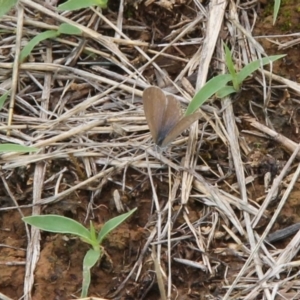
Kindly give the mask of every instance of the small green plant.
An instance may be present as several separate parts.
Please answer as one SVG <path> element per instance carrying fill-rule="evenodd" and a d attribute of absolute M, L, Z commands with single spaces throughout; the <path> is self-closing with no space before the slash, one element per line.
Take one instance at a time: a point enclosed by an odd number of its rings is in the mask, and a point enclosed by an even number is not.
<path fill-rule="evenodd" d="M 274 25 L 277 19 L 278 14 L 281 3 L 281 0 L 275 0 L 274 4 L 273 19 L 273 25 Z"/>
<path fill-rule="evenodd" d="M 47 39 L 51 38 L 55 38 L 62 34 L 75 35 L 81 35 L 81 30 L 74 26 L 66 23 L 64 23 L 59 26 L 58 30 L 48 30 L 40 33 L 30 40 L 21 51 L 19 61 L 22 62 L 26 59 L 27 56 L 29 56 L 35 46 L 39 44 L 41 42 Z"/>
<path fill-rule="evenodd" d="M 78 0 L 69 0 L 60 5 L 58 7 L 59 10 L 76 10 L 85 8 L 93 6 L 98 6 L 101 8 L 106 8 L 108 0 L 84 0 L 86 1 Z"/>
<path fill-rule="evenodd" d="M 224 44 L 225 50 L 225 61 L 229 72 L 231 76 L 232 86 L 227 86 L 227 85 L 223 87 L 217 92 L 217 96 L 220 98 L 226 97 L 230 94 L 240 91 L 243 81 L 249 76 L 260 68 L 260 67 L 275 61 L 285 56 L 284 54 L 282 55 L 276 55 L 265 57 L 264 58 L 253 61 L 244 67 L 241 71 L 237 73 L 234 67 L 234 65 L 229 48 Z"/>
<path fill-rule="evenodd" d="M 27 45 L 21 50 L 19 61 L 22 62 L 29 56 L 34 47 L 44 40 L 51 38 L 55 38 L 62 34 L 75 35 L 81 35 L 81 30 L 74 26 L 69 24 L 64 23 L 59 26 L 58 30 L 49 30 L 42 32 L 29 41 Z M 107 8 L 107 0 L 84 0 L 86 1 L 78 0 L 69 0 L 58 6 L 58 10 L 66 11 L 76 10 L 93 6 L 98 6 L 102 8 Z M 4 15 L 8 13 L 16 4 L 18 0 L 0 0 L 0 19 Z"/>
<path fill-rule="evenodd" d="M 98 234 L 97 234 L 92 222 L 90 224 L 90 228 L 89 230 L 75 220 L 66 217 L 55 215 L 45 215 L 24 217 L 23 221 L 42 230 L 55 233 L 70 234 L 77 236 L 84 242 L 90 244 L 92 247 L 86 254 L 83 261 L 83 276 L 81 297 L 87 297 L 89 287 L 91 279 L 91 269 L 96 263 L 100 261 L 105 252 L 101 245 L 106 236 L 135 212 L 137 208 L 136 208 L 126 213 L 111 219 L 105 223 Z"/>
<path fill-rule="evenodd" d="M 101 8 L 106 8 L 108 0 L 84 0 L 86 1 L 80 0 L 69 0 L 58 6 L 58 10 L 64 11 L 68 10 L 70 10 L 68 11 L 81 9 L 93 6 L 97 6 Z M 18 0 L 0 0 L 0 18 L 4 15 L 6 14 L 17 4 Z"/>
<path fill-rule="evenodd" d="M 17 2 L 17 0 L 0 0 L 0 18 L 6 14 L 14 7 Z"/>
<path fill-rule="evenodd" d="M 199 108 L 201 107 L 204 102 L 208 100 L 211 96 L 215 94 L 219 98 L 223 98 L 233 93 L 240 91 L 241 86 L 244 80 L 254 72 L 262 66 L 275 61 L 285 56 L 286 55 L 278 55 L 266 57 L 252 62 L 245 66 L 240 72 L 236 72 L 229 48 L 224 44 L 225 50 L 225 60 L 229 73 L 230 74 L 222 74 L 215 77 L 209 80 L 196 94 L 188 106 L 185 115 L 189 115 L 195 112 Z M 231 81 L 232 85 L 226 85 Z"/>
<path fill-rule="evenodd" d="M 222 74 L 217 76 L 216 76 L 211 79 L 197 92 L 188 106 L 185 113 L 186 116 L 191 114 L 195 112 L 197 109 L 201 107 L 203 103 L 207 101 L 210 97 L 216 93 L 223 87 L 231 80 L 231 75 L 229 74 Z"/>
<path fill-rule="evenodd" d="M 245 66 L 240 72 L 236 72 L 229 48 L 224 44 L 225 50 L 225 61 L 229 72 L 231 76 L 232 86 L 226 86 L 222 88 L 217 92 L 217 96 L 220 98 L 226 97 L 230 94 L 240 91 L 241 86 L 244 80 L 249 76 L 256 71 L 262 66 L 273 62 L 285 56 L 286 55 L 276 55 L 263 58 L 252 62 Z"/>
<path fill-rule="evenodd" d="M 22 145 L 12 144 L 0 144 L 0 153 L 18 152 L 34 152 L 40 150 L 37 148 L 31 147 Z"/>
<path fill-rule="evenodd" d="M 11 91 L 8 91 L 4 93 L 0 98 L 0 110 L 3 108 L 6 101 L 10 92 Z"/>

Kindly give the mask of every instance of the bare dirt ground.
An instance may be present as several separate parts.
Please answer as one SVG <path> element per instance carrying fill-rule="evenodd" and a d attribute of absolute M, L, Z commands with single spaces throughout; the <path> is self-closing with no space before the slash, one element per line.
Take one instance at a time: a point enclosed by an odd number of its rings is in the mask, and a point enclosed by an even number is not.
<path fill-rule="evenodd" d="M 300 184 L 297 180 L 299 155 L 285 171 L 287 163 L 299 142 L 300 66 L 299 44 L 300 28 L 300 1 L 283 1 L 276 24 L 273 26 L 273 5 L 267 1 L 242 1 L 238 3 L 217 0 L 207 1 L 110 1 L 108 10 L 90 9 L 57 14 L 55 4 L 20 0 L 19 6 L 1 20 L 0 63 L 0 93 L 12 89 L 15 102 L 11 132 L 7 136 L 8 102 L 1 114 L 1 143 L 8 142 L 35 146 L 41 149 L 37 154 L 3 154 L 1 158 L 0 267 L 0 299 L 79 299 L 82 278 L 82 260 L 89 246 L 74 237 L 27 230 L 21 217 L 33 214 L 58 214 L 73 218 L 88 226 L 91 219 L 98 229 L 108 220 L 123 212 L 116 209 L 115 200 L 119 195 L 125 211 L 137 207 L 137 212 L 108 236 L 103 245 L 108 255 L 93 269 L 89 296 L 108 299 L 162 299 L 156 277 L 162 275 L 168 299 L 300 299 L 299 264 L 299 233 L 290 226 L 300 222 Z M 237 69 L 262 55 L 286 54 L 285 58 L 265 68 L 272 73 L 258 71 L 243 83 L 241 92 L 227 99 L 211 99 L 202 108 L 204 117 L 163 151 L 154 146 L 145 120 L 141 98 L 143 90 L 152 84 L 181 97 L 183 108 L 203 83 L 224 71 L 224 57 L 222 41 L 230 46 Z M 67 19 L 77 23 L 83 31 L 83 36 L 62 36 L 39 44 L 19 69 L 12 69 L 19 44 L 23 45 L 41 31 L 55 28 Z M 290 234 L 274 241 L 269 234 L 287 228 Z M 264 234 L 271 239 L 269 244 L 259 238 Z M 159 271 L 154 266 L 155 255 L 160 265 Z"/>

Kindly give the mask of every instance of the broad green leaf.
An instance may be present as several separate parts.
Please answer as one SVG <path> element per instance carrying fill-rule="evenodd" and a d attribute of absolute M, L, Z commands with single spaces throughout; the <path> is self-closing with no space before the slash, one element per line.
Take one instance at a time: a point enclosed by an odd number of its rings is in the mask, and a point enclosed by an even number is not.
<path fill-rule="evenodd" d="M 0 111 L 3 107 L 5 102 L 6 101 L 10 91 L 7 91 L 7 92 L 3 94 L 0 98 Z"/>
<path fill-rule="evenodd" d="M 108 0 L 95 0 L 95 2 L 98 6 L 102 8 L 106 8 L 107 6 L 107 4 Z"/>
<path fill-rule="evenodd" d="M 3 152 L 34 152 L 40 150 L 37 148 L 27 146 L 12 144 L 0 144 L 0 153 Z"/>
<path fill-rule="evenodd" d="M 223 98 L 229 95 L 230 94 L 235 93 L 238 91 L 232 86 L 227 86 L 225 87 L 224 87 L 217 92 L 216 95 L 219 98 Z"/>
<path fill-rule="evenodd" d="M 9 12 L 12 7 L 17 3 L 17 0 L 0 0 L 0 18 Z"/>
<path fill-rule="evenodd" d="M 78 28 L 77 27 L 67 23 L 63 23 L 59 26 L 58 31 L 61 34 L 78 35 L 81 35 L 82 31 Z"/>
<path fill-rule="evenodd" d="M 72 234 L 78 236 L 82 238 L 87 242 L 92 242 L 90 239 L 90 231 L 78 222 L 72 219 L 63 216 L 55 215 L 40 215 L 38 216 L 32 216 L 24 217 L 23 220 L 25 222 L 40 229 L 45 231 L 57 233 Z"/>
<path fill-rule="evenodd" d="M 243 68 L 238 74 L 238 80 L 240 84 L 250 75 L 257 70 L 262 66 L 270 63 L 282 58 L 282 57 L 286 56 L 285 54 L 283 55 L 276 55 L 263 58 L 261 60 L 257 60 L 250 63 Z"/>
<path fill-rule="evenodd" d="M 227 83 L 231 80 L 232 80 L 232 76 L 229 74 L 223 74 L 212 78 L 197 92 L 188 106 L 185 113 L 186 116 L 191 114 L 195 112 L 198 108 L 213 95 L 222 88 L 226 86 Z"/>
<path fill-rule="evenodd" d="M 91 274 L 90 270 L 97 262 L 101 257 L 102 253 L 102 251 L 97 251 L 93 249 L 90 249 L 86 254 L 83 261 L 83 276 L 82 287 L 81 298 L 83 298 L 87 297 L 91 279 Z"/>
<path fill-rule="evenodd" d="M 47 30 L 49 31 L 45 31 L 37 35 L 31 40 L 28 43 L 22 50 L 21 52 L 19 61 L 22 62 L 26 59 L 27 56 L 29 56 L 34 47 L 40 43 L 40 42 L 50 38 L 54 38 L 58 36 L 60 34 L 56 31 L 52 30 Z"/>
<path fill-rule="evenodd" d="M 232 58 L 231 53 L 229 49 L 226 44 L 224 44 L 225 52 L 225 59 L 226 65 L 228 69 L 228 70 L 232 77 L 232 81 L 233 85 L 236 90 L 239 90 L 239 85 L 237 77 L 237 75 Z"/>
<path fill-rule="evenodd" d="M 69 0 L 58 6 L 58 10 L 76 10 L 85 8 L 93 6 L 98 6 L 102 8 L 106 8 L 107 6 L 107 0 L 84 0 L 86 1 L 78 0 Z"/>
<path fill-rule="evenodd" d="M 98 237 L 97 239 L 100 246 L 103 240 L 109 233 L 123 222 L 137 210 L 137 208 L 135 208 L 130 211 L 126 213 L 111 219 L 105 223 L 98 235 Z"/>
<path fill-rule="evenodd" d="M 274 25 L 277 19 L 278 13 L 280 8 L 281 2 L 281 0 L 275 0 L 274 4 L 273 19 L 273 25 Z"/>

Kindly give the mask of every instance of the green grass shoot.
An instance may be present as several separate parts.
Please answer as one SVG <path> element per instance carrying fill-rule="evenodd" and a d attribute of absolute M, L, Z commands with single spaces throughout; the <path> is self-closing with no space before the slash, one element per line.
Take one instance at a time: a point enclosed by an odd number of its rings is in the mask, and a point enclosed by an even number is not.
<path fill-rule="evenodd" d="M 77 236 L 83 241 L 91 245 L 92 247 L 86 254 L 83 261 L 83 276 L 81 298 L 87 297 L 89 287 L 91 279 L 91 269 L 101 258 L 104 252 L 101 244 L 107 235 L 118 226 L 122 223 L 136 211 L 136 208 L 126 213 L 111 219 L 105 223 L 99 233 L 97 234 L 91 221 L 89 230 L 78 222 L 70 218 L 57 215 L 44 215 L 23 217 L 23 221 L 42 230 L 55 233 L 70 234 Z"/>

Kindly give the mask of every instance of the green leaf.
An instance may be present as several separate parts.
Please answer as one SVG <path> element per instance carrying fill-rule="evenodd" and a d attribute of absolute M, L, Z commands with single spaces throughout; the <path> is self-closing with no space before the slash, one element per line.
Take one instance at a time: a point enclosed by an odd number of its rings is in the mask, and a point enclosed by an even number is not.
<path fill-rule="evenodd" d="M 137 210 L 137 208 L 135 208 L 130 211 L 126 213 L 111 219 L 105 223 L 98 235 L 98 237 L 97 239 L 100 246 L 103 240 L 109 233 L 123 222 Z"/>
<path fill-rule="evenodd" d="M 82 287 L 81 298 L 83 298 L 87 297 L 91 279 L 91 273 L 90 271 L 91 269 L 97 262 L 101 257 L 102 253 L 102 251 L 97 251 L 93 249 L 90 249 L 86 254 L 83 261 L 83 276 Z"/>
<path fill-rule="evenodd" d="M 59 35 L 58 31 L 50 30 L 46 31 L 45 31 L 37 35 L 31 40 L 28 43 L 22 50 L 20 56 L 19 61 L 22 62 L 26 59 L 27 56 L 29 56 L 34 47 L 40 43 L 40 42 L 50 38 L 54 38 L 58 36 Z"/>
<path fill-rule="evenodd" d="M 0 111 L 3 107 L 5 102 L 6 101 L 10 91 L 7 91 L 7 92 L 3 94 L 0 98 Z"/>
<path fill-rule="evenodd" d="M 0 18 L 9 12 L 12 7 L 17 3 L 17 0 L 0 0 Z"/>
<path fill-rule="evenodd" d="M 233 93 L 235 93 L 238 91 L 232 86 L 227 86 L 219 90 L 216 94 L 217 97 L 219 98 L 223 98 Z"/>
<path fill-rule="evenodd" d="M 107 4 L 108 0 L 95 0 L 96 5 L 97 5 L 102 8 L 106 8 L 107 6 Z"/>
<path fill-rule="evenodd" d="M 227 83 L 231 80 L 232 80 L 232 76 L 229 74 L 221 74 L 209 80 L 196 94 L 188 106 L 185 113 L 186 116 L 191 114 L 195 112 L 198 108 L 213 95 L 222 88 L 226 86 Z"/>
<path fill-rule="evenodd" d="M 3 152 L 34 152 L 40 150 L 37 148 L 27 146 L 12 144 L 0 144 L 0 153 Z"/>
<path fill-rule="evenodd" d="M 78 222 L 72 219 L 63 216 L 53 215 L 41 215 L 39 216 L 32 216 L 24 217 L 23 220 L 25 222 L 40 229 L 45 231 L 57 233 L 72 234 L 78 236 L 82 238 L 87 242 L 92 243 L 89 230 L 82 225 Z"/>
<path fill-rule="evenodd" d="M 67 23 L 63 23 L 59 26 L 58 31 L 60 34 L 77 35 L 81 35 L 82 33 L 82 31 L 77 27 Z"/>
<path fill-rule="evenodd" d="M 275 0 L 274 6 L 273 17 L 273 25 L 274 25 L 277 19 L 278 13 L 280 8 L 281 2 L 281 0 Z"/>
<path fill-rule="evenodd" d="M 81 9 L 93 6 L 98 6 L 102 8 L 106 8 L 107 6 L 107 0 L 84 0 L 86 1 L 78 0 L 69 0 L 58 6 L 58 10 L 71 10 L 69 11 Z"/>
<path fill-rule="evenodd" d="M 238 74 L 238 79 L 239 83 L 241 83 L 250 75 L 257 70 L 262 66 L 270 63 L 282 58 L 282 57 L 286 56 L 285 54 L 283 55 L 277 55 L 266 57 L 265 58 L 254 61 L 245 66 Z"/>
<path fill-rule="evenodd" d="M 224 44 L 225 52 L 225 59 L 226 65 L 228 69 L 228 70 L 232 77 L 232 81 L 233 85 L 236 90 L 239 90 L 240 87 L 238 82 L 237 75 L 232 58 L 231 53 L 229 49 L 226 44 Z"/>
<path fill-rule="evenodd" d="M 93 245 L 94 250 L 98 250 L 99 248 L 99 244 L 97 240 L 95 228 L 91 220 L 90 223 L 90 237 L 93 242 L 92 247 Z"/>

